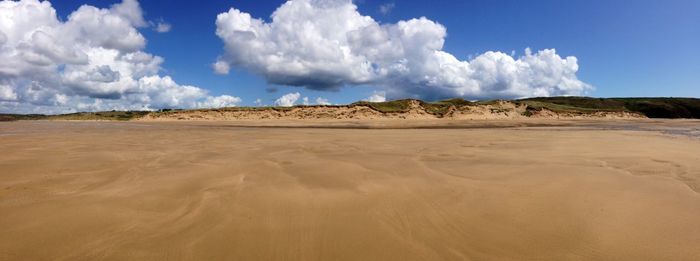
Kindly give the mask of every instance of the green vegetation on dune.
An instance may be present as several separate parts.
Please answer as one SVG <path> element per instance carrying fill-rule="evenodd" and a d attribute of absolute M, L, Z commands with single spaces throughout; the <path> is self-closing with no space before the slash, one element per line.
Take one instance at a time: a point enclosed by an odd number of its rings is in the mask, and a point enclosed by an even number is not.
<path fill-rule="evenodd" d="M 548 109 L 557 112 L 581 112 L 586 113 L 602 111 L 622 111 L 639 113 L 650 118 L 700 118 L 700 99 L 692 98 L 601 98 L 579 97 L 547 97 L 543 98 L 530 98 L 515 101 L 525 104 L 529 107 L 537 110 L 542 109 Z"/>
<path fill-rule="evenodd" d="M 142 117 L 146 115 L 151 112 L 143 111 L 108 111 L 104 112 L 82 112 L 67 114 L 47 116 L 47 120 L 104 120 L 125 121 L 133 119 Z"/>
<path fill-rule="evenodd" d="M 367 106 L 377 111 L 384 113 L 396 113 L 407 112 L 411 107 L 411 101 L 417 101 L 427 112 L 440 117 L 444 116 L 448 112 L 450 107 L 458 108 L 464 106 L 476 105 L 475 103 L 458 98 L 450 99 L 433 102 L 427 102 L 418 100 L 406 99 L 382 102 L 368 102 L 366 101 L 356 102 L 350 105 L 359 106 Z"/>
<path fill-rule="evenodd" d="M 151 112 L 143 111 L 107 111 L 105 112 L 82 112 L 65 114 L 55 115 L 50 115 L 32 114 L 28 115 L 14 114 L 0 114 L 0 121 L 32 120 L 97 120 L 120 121 L 126 121 L 145 116 Z"/>
<path fill-rule="evenodd" d="M 367 106 L 373 109 L 384 113 L 405 112 L 410 109 L 410 99 L 404 99 L 402 100 L 398 100 L 382 102 L 371 102 L 363 101 L 352 103 L 351 106 Z"/>
<path fill-rule="evenodd" d="M 42 119 L 46 117 L 45 115 L 35 114 L 29 114 L 25 115 L 21 114 L 0 114 L 0 122 L 7 121 L 28 120 L 35 120 Z"/>
<path fill-rule="evenodd" d="M 422 102 L 421 100 L 421 104 L 425 109 L 426 111 L 437 116 L 442 117 L 446 115 L 451 107 L 458 108 L 465 106 L 471 106 L 475 105 L 475 103 L 459 98 L 455 98 L 453 99 L 443 100 L 435 102 Z"/>
<path fill-rule="evenodd" d="M 644 99 L 640 98 L 641 99 L 624 99 L 625 107 L 630 110 L 642 113 L 648 117 L 653 118 L 700 118 L 700 99 L 686 98 L 648 98 Z"/>
<path fill-rule="evenodd" d="M 462 106 L 468 106 L 473 105 L 476 103 L 474 102 L 468 101 L 461 98 L 452 98 L 454 99 L 450 99 L 438 101 L 433 103 L 434 104 L 440 104 L 453 105 L 457 107 Z"/>
<path fill-rule="evenodd" d="M 527 115 L 531 115 L 533 111 L 545 109 L 555 112 L 575 113 L 620 112 L 638 113 L 650 118 L 700 118 L 700 99 L 692 98 L 602 98 L 580 97 L 546 97 L 516 100 L 512 102 L 528 105 L 528 111 Z M 431 102 L 418 101 L 426 111 L 439 117 L 444 116 L 452 106 L 459 108 L 463 106 L 486 105 L 495 105 L 499 100 L 493 100 L 473 102 L 467 101 L 460 98 Z M 382 102 L 357 102 L 352 105 L 364 105 L 384 113 L 407 112 L 410 108 L 410 99 Z"/>
<path fill-rule="evenodd" d="M 590 110 L 619 111 L 624 110 L 623 105 L 619 102 L 611 99 L 601 98 L 577 97 L 546 97 L 544 98 L 533 98 L 518 100 L 520 102 L 537 108 L 542 107 L 547 108 L 551 108 L 559 110 L 574 110 L 576 111 L 581 110 L 585 111 Z"/>

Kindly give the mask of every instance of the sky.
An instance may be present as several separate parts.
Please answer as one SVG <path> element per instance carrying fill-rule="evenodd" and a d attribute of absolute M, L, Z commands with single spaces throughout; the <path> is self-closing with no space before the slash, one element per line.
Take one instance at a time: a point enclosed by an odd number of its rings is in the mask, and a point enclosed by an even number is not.
<path fill-rule="evenodd" d="M 298 104 L 344 104 L 360 100 L 381 101 L 386 99 L 413 98 L 432 100 L 447 98 L 484 99 L 571 95 L 602 97 L 634 97 L 647 96 L 700 97 L 700 1 L 689 0 L 661 1 L 546 0 L 418 1 L 327 0 L 255 1 L 115 0 L 107 1 L 65 0 L 49 2 L 23 1 L 0 1 L 0 113 L 60 113 L 78 111 L 274 105 L 283 106 Z"/>

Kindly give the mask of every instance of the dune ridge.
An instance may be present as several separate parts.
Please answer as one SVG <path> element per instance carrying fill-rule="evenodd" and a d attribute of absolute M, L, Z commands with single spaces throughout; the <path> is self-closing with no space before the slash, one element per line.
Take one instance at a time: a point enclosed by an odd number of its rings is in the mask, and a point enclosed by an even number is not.
<path fill-rule="evenodd" d="M 464 104 L 448 104 L 437 108 L 433 105 L 419 100 L 400 100 L 402 107 L 384 110 L 376 108 L 372 103 L 359 103 L 347 105 L 340 105 L 328 106 L 324 105 L 308 106 L 298 106 L 286 108 L 271 107 L 261 108 L 232 108 L 166 111 L 148 114 L 135 120 L 148 121 L 193 120 L 253 120 L 276 119 L 335 119 L 342 120 L 393 119 L 417 119 L 421 120 L 438 119 L 473 119 L 477 120 L 494 119 L 525 119 L 529 118 L 546 119 L 626 119 L 647 118 L 643 115 L 635 112 L 615 111 L 582 112 L 570 111 L 555 111 L 544 108 L 535 109 L 525 104 L 502 100 L 481 104 L 474 103 Z"/>
<path fill-rule="evenodd" d="M 514 100 L 500 100 L 468 101 L 461 98 L 457 98 L 430 102 L 412 99 L 395 100 L 382 102 L 372 102 L 362 101 L 344 105 L 298 105 L 290 107 L 236 107 L 188 109 L 168 108 L 160 108 L 159 110 L 78 112 L 51 115 L 35 114 L 0 114 L 0 121 L 35 120 L 85 120 L 96 121 L 167 120 L 263 120 L 272 119 L 295 120 L 322 119 L 333 120 L 418 119 L 422 120 L 441 119 L 487 120 L 552 119 L 627 119 L 650 118 L 673 119 L 700 119 L 700 99 L 692 98 L 666 98 L 662 97 L 638 98 L 608 98 L 574 97 L 557 97 L 530 98 Z"/>

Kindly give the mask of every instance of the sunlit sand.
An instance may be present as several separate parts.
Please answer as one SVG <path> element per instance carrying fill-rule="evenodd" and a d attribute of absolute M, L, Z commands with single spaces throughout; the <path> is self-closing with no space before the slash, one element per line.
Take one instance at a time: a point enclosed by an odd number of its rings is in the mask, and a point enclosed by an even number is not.
<path fill-rule="evenodd" d="M 180 260 L 667 260 L 700 260 L 700 140 L 697 136 L 698 121 L 607 121 L 415 122 L 395 120 L 376 123 L 350 122 L 221 122 L 213 123 L 169 122 L 64 122 L 36 121 L 0 123 L 0 260 Z"/>

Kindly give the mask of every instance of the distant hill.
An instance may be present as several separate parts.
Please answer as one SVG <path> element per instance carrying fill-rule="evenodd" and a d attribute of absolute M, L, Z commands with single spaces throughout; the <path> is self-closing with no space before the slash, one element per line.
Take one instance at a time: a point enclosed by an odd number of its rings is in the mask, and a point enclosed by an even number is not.
<path fill-rule="evenodd" d="M 554 111 L 626 111 L 639 113 L 649 118 L 700 118 L 700 99 L 694 98 L 601 98 L 579 97 L 548 97 L 544 98 L 533 98 L 518 100 L 515 102 L 520 102 L 534 108 L 545 108 Z"/>
<path fill-rule="evenodd" d="M 233 107 L 213 109 L 195 109 L 191 110 L 165 109 L 158 111 L 125 111 L 85 112 L 56 115 L 48 115 L 32 114 L 28 115 L 12 114 L 0 114 L 0 121 L 29 120 L 110 120 L 123 121 L 139 119 L 153 120 L 157 119 L 168 120 L 203 120 L 272 119 L 277 118 L 300 119 L 364 119 L 387 118 L 447 118 L 470 119 L 503 119 L 531 117 L 536 118 L 634 118 L 638 117 L 657 118 L 689 118 L 700 119 L 700 99 L 692 98 L 601 98 L 579 97 L 543 97 L 514 100 L 467 101 L 459 98 L 430 102 L 411 99 L 398 100 L 383 102 L 357 102 L 347 105 L 321 105 L 285 107 Z"/>

